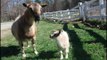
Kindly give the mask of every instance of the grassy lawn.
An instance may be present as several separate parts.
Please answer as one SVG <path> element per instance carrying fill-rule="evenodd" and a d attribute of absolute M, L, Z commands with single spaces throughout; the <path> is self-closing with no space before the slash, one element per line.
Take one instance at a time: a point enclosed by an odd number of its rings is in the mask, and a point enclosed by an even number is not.
<path fill-rule="evenodd" d="M 106 60 L 106 48 L 107 50 L 106 44 L 107 40 L 106 39 L 106 30 L 98 30 L 100 29 L 86 27 L 86 26 L 80 23 L 78 24 L 71 24 L 73 23 L 66 24 L 62 25 L 64 24 L 52 23 L 51 23 L 44 21 L 40 21 L 39 25 L 38 26 L 38 31 L 37 40 L 35 41 L 36 43 L 36 47 L 39 53 L 39 55 L 37 56 L 33 54 L 32 49 L 31 47 L 26 50 L 27 58 L 27 60 L 59 60 L 59 55 L 60 57 L 57 46 L 54 40 L 49 38 L 49 36 L 52 30 L 59 29 L 63 29 L 69 33 L 70 40 L 71 46 L 70 45 L 69 59 L 67 60 Z M 5 38 L 4 37 L 1 41 L 1 60 L 21 60 L 21 55 L 20 51 L 18 47 L 18 44 L 14 37 L 11 34 Z M 72 27 L 73 26 L 75 27 Z"/>

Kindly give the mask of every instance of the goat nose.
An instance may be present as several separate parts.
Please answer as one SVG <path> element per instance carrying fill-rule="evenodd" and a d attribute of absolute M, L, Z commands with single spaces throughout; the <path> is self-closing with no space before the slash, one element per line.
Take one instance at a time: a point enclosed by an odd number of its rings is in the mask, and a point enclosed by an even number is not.
<path fill-rule="evenodd" d="M 38 22 L 40 21 L 40 16 L 39 15 L 35 15 L 35 21 L 39 21 Z"/>
<path fill-rule="evenodd" d="M 37 20 L 39 21 L 40 20 L 40 16 L 37 16 Z"/>

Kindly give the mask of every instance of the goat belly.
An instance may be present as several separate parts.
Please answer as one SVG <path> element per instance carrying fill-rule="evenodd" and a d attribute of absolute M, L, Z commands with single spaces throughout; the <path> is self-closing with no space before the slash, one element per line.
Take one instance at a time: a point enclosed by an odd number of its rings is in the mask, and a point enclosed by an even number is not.
<path fill-rule="evenodd" d="M 32 31 L 28 32 L 25 34 L 27 38 L 28 37 L 32 37 L 36 34 Z"/>
<path fill-rule="evenodd" d="M 20 28 L 18 31 L 18 35 L 20 39 L 30 39 L 34 37 L 35 35 L 35 31 L 33 30 L 27 30 L 27 28 L 25 32 L 25 30 Z"/>
<path fill-rule="evenodd" d="M 62 49 L 65 49 L 69 47 L 68 44 L 69 43 L 59 43 L 58 41 L 58 47 Z"/>
<path fill-rule="evenodd" d="M 33 38 L 35 34 L 26 33 L 24 34 L 19 34 L 19 38 L 22 39 L 29 39 Z"/>
<path fill-rule="evenodd" d="M 67 41 L 65 37 L 60 38 L 62 37 L 58 38 L 57 39 L 57 43 L 59 48 L 65 49 L 65 48 L 69 47 L 69 43 L 68 40 Z"/>
<path fill-rule="evenodd" d="M 33 37 L 35 34 L 35 29 L 34 25 L 32 26 L 27 30 L 26 28 L 25 33 L 25 35 L 28 37 Z"/>

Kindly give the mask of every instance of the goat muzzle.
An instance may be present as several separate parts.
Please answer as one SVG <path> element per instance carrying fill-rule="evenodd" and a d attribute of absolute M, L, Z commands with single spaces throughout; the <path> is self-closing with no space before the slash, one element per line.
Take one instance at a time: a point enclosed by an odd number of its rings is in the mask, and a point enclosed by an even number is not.
<path fill-rule="evenodd" d="M 39 15 L 35 15 L 35 22 L 39 22 L 40 20 L 40 16 Z"/>

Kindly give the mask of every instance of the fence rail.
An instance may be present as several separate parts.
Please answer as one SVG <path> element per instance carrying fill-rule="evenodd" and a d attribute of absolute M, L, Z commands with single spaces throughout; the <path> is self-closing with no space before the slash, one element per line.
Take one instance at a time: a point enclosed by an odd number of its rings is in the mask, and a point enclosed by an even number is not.
<path fill-rule="evenodd" d="M 82 18 L 85 20 L 91 18 L 93 18 L 100 19 L 98 18 L 102 19 L 106 19 L 107 18 L 106 11 L 106 2 L 103 2 L 107 0 L 99 0 L 99 2 L 95 2 L 98 0 L 94 0 L 90 1 L 87 1 L 83 3 L 81 2 L 80 1 L 78 5 L 71 9 L 64 10 L 51 12 L 47 12 L 42 15 L 44 18 L 49 19 L 62 20 L 71 20 L 72 21 Z M 96 3 L 98 4 L 93 4 Z"/>

